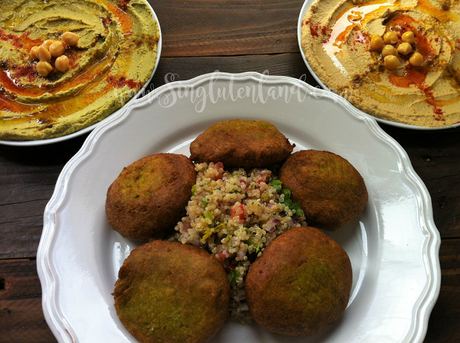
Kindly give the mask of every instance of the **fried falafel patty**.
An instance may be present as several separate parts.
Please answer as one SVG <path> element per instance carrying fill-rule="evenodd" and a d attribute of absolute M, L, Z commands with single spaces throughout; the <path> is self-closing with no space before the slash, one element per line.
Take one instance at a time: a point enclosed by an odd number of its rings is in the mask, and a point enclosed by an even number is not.
<path fill-rule="evenodd" d="M 185 155 L 162 153 L 146 156 L 126 167 L 108 189 L 106 200 L 106 216 L 110 226 L 125 238 L 137 240 L 161 239 L 174 232 L 174 226 L 185 213 L 185 208 L 192 193 L 192 187 L 195 183 L 196 173 L 193 164 Z"/>
<path fill-rule="evenodd" d="M 190 145 L 191 160 L 197 162 L 221 162 L 228 167 L 241 167 L 245 168 L 250 167 L 258 168 L 265 167 L 278 162 L 284 161 L 292 151 L 295 146 L 290 144 L 287 138 L 273 125 L 267 121 L 257 120 L 243 120 L 237 119 L 219 122 L 213 125 L 195 139 Z"/>
<path fill-rule="evenodd" d="M 279 177 L 285 187 L 291 189 L 293 201 L 299 202 L 309 225 L 321 229 L 335 231 L 343 227 L 361 214 L 366 206 L 368 199 L 368 192 L 362 176 L 347 160 L 338 155 L 327 151 L 309 150 L 304 150 L 293 153 L 280 168 Z"/>
<path fill-rule="evenodd" d="M 346 308 L 348 303 L 352 284 L 352 268 L 348 255 L 338 243 L 317 229 L 310 227 L 299 227 L 290 229 L 275 239 L 266 249 L 263 255 L 250 266 L 246 281 L 246 292 L 249 308 L 257 323 L 273 333 L 295 336 L 309 336 L 317 333 L 327 326 L 335 322 Z"/>
<path fill-rule="evenodd" d="M 133 250 L 120 269 L 114 292 L 115 306 L 118 316 L 125 327 L 139 342 L 154 343 L 191 343 L 206 342 L 212 338 L 224 324 L 228 312 L 230 285 L 226 274 L 221 264 L 207 252 L 194 246 L 168 241 L 152 241 Z"/>

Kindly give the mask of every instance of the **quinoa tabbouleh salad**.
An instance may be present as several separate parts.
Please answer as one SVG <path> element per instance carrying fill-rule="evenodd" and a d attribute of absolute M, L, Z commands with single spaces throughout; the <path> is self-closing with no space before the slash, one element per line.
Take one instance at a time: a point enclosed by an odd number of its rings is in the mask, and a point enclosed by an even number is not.
<path fill-rule="evenodd" d="M 292 191 L 283 188 L 281 183 L 273 172 L 267 169 L 253 169 L 247 172 L 244 168 L 236 169 L 231 172 L 225 171 L 222 162 L 214 163 L 196 163 L 197 179 L 192 189 L 192 196 L 186 208 L 187 214 L 175 227 L 176 232 L 173 239 L 185 244 L 192 244 L 208 251 L 222 263 L 227 273 L 231 283 L 231 295 L 230 312 L 232 319 L 244 323 L 249 323 L 251 318 L 247 304 L 244 286 L 245 276 L 251 264 L 256 258 L 261 256 L 266 246 L 282 233 L 293 227 L 306 226 L 305 217 L 298 203 L 294 203 L 290 198 Z"/>

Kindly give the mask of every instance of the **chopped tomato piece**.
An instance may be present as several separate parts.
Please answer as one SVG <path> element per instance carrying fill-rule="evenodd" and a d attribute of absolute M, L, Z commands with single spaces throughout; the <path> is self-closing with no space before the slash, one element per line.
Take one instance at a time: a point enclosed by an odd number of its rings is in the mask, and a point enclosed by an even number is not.
<path fill-rule="evenodd" d="M 213 180 L 217 180 L 222 178 L 224 173 L 226 173 L 224 170 L 224 166 L 222 162 L 217 162 L 217 163 L 209 167 L 217 171 L 218 172 L 214 174 L 213 177 L 210 178 Z"/>
<path fill-rule="evenodd" d="M 231 215 L 232 219 L 238 218 L 242 221 L 244 221 L 245 217 L 245 213 L 243 205 L 242 204 L 238 206 L 234 206 L 231 210 Z"/>
<path fill-rule="evenodd" d="M 226 255 L 222 253 L 218 252 L 220 253 L 217 253 L 221 260 L 224 261 L 226 259 Z"/>

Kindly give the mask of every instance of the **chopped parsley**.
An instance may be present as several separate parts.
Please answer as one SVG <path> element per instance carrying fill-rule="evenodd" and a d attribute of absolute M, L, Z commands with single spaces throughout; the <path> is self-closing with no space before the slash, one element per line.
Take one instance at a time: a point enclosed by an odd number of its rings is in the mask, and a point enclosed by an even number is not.
<path fill-rule="evenodd" d="M 299 202 L 295 202 L 295 203 L 290 199 L 285 199 L 284 204 L 286 206 L 293 212 L 293 217 L 297 216 L 299 217 L 303 215 L 303 211 L 300 208 L 300 204 Z"/>
<path fill-rule="evenodd" d="M 274 180 L 270 182 L 270 185 L 278 191 L 280 191 L 282 188 L 282 182 L 279 180 Z"/>
<path fill-rule="evenodd" d="M 281 192 L 284 196 L 285 200 L 288 199 L 290 199 L 292 192 L 290 189 L 282 189 Z"/>
<path fill-rule="evenodd" d="M 252 246 L 255 250 L 255 251 L 257 254 L 260 250 L 261 241 L 264 236 L 263 234 L 261 238 L 258 242 L 257 245 L 252 241 L 252 238 L 249 238 L 247 242 L 248 242 L 250 246 Z"/>

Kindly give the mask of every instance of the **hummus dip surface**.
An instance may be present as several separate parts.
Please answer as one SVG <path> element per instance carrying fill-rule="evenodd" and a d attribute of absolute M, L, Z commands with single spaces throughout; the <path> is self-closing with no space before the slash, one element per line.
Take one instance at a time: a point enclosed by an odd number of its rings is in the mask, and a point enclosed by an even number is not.
<path fill-rule="evenodd" d="M 159 39 L 159 28 L 146 1 L 141 0 L 2 0 L 0 18 L 0 140 L 32 140 L 53 138 L 69 134 L 89 126 L 103 119 L 124 105 L 129 99 L 135 95 L 150 78 L 154 69 L 157 57 L 157 46 Z M 61 72 L 55 68 L 44 78 L 36 70 L 37 61 L 29 57 L 32 47 L 41 45 L 47 40 L 59 40 L 64 32 L 70 32 L 80 36 L 76 46 L 65 45 L 64 55 L 69 59 L 69 70 Z"/>
<path fill-rule="evenodd" d="M 381 119 L 424 127 L 445 127 L 460 123 L 460 2 L 449 0 L 403 0 L 377 1 L 345 0 L 316 0 L 311 6 L 302 22 L 302 34 L 301 41 L 302 49 L 310 66 L 322 82 L 332 91 L 344 97 L 356 107 Z M 397 42 L 390 44 L 396 48 L 401 44 L 404 33 L 411 31 L 413 36 L 409 53 L 396 55 L 399 60 L 399 66 L 394 69 L 387 69 L 382 52 L 371 47 L 371 36 L 384 37 L 390 30 L 397 34 Z M 418 67 L 410 63 L 410 57 L 416 53 L 421 54 L 423 62 Z"/>

